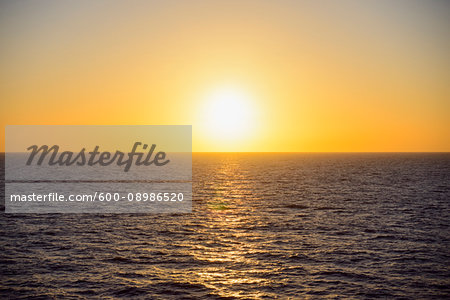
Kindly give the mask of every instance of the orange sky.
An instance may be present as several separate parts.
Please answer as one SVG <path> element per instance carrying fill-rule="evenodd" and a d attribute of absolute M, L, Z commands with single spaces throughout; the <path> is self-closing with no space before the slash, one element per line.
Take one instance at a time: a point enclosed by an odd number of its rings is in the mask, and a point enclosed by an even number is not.
<path fill-rule="evenodd" d="M 0 64 L 1 125 L 34 124 L 193 124 L 193 151 L 450 151 L 450 59 L 450 6 L 442 1 L 137 1 L 11 1 L 0 3 Z M 205 116 L 214 91 L 220 89 L 236 89 L 245 94 L 243 102 L 252 115 L 243 114 L 244 120 L 229 137 L 210 129 L 215 128 Z M 232 122 L 235 111 L 223 110 L 224 122 Z M 3 151 L 4 147 L 4 129 L 0 137 Z"/>

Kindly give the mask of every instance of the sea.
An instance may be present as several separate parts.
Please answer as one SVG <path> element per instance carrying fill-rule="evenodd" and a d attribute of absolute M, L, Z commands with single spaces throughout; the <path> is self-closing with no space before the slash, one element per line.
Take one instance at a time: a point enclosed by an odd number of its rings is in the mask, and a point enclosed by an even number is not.
<path fill-rule="evenodd" d="M 192 161 L 193 200 L 191 213 L 55 214 L 0 214 L 0 299 L 278 299 L 450 299 L 450 153 L 194 153 Z M 4 154 L 0 166 L 4 174 Z M 4 196 L 4 176 L 0 187 Z"/>

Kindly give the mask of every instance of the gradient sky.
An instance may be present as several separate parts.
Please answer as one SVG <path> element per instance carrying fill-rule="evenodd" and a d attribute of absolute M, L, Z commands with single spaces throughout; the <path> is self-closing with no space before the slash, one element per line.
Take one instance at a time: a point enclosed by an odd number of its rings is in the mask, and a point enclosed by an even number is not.
<path fill-rule="evenodd" d="M 193 124 L 193 151 L 450 151 L 450 4 L 443 1 L 3 1 L 0 5 L 0 93 L 1 97 L 0 118 L 2 126 L 17 124 Z M 247 95 L 253 115 L 250 133 L 243 139 L 225 139 L 207 132 L 209 125 L 202 114 L 209 101 L 208 94 L 220 87 L 236 87 Z M 4 130 L 0 137 L 4 150 Z"/>

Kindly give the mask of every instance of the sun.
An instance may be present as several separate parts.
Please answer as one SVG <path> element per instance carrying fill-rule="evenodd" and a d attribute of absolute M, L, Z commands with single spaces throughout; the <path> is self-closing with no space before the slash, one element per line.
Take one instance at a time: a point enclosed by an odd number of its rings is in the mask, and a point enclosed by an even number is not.
<path fill-rule="evenodd" d="M 205 125 L 209 134 L 220 139 L 235 140 L 244 138 L 251 132 L 254 122 L 252 105 L 252 98 L 245 90 L 235 87 L 221 87 L 215 89 L 207 95 L 205 103 L 205 109 L 203 114 L 205 119 Z"/>

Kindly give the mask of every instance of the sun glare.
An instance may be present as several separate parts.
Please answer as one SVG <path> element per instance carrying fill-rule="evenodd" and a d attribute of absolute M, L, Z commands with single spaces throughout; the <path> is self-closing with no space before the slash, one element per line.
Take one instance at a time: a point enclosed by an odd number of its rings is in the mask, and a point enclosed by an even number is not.
<path fill-rule="evenodd" d="M 206 125 L 210 134 L 221 139 L 235 140 L 244 137 L 249 133 L 254 121 L 251 106 L 251 97 L 244 91 L 238 88 L 224 87 L 215 90 L 207 96 L 206 103 L 206 107 L 204 114 Z"/>

